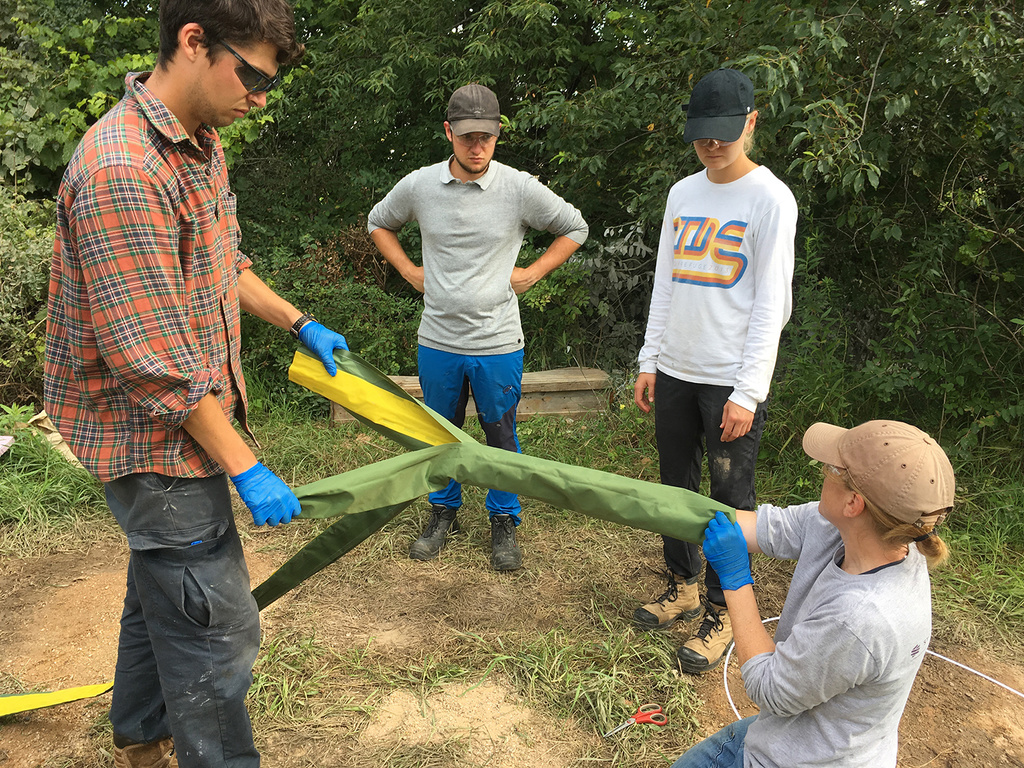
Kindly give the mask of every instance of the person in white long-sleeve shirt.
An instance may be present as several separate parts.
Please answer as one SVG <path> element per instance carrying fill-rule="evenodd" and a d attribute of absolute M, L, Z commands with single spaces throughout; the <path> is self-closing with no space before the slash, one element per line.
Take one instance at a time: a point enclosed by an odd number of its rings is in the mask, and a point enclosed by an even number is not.
<path fill-rule="evenodd" d="M 747 694 L 760 708 L 759 714 L 731 724 L 686 752 L 672 768 L 808 768 L 827 765 L 836 768 L 895 768 L 897 757 L 898 725 L 931 636 L 931 602 L 929 570 L 948 557 L 948 548 L 935 531 L 955 503 L 954 469 L 940 446 L 923 431 L 899 421 L 875 420 L 847 429 L 823 423 L 812 424 L 803 437 L 804 452 L 824 465 L 821 501 L 783 508 L 763 504 L 755 512 L 738 510 L 733 523 L 720 511 L 708 525 L 703 544 L 703 553 L 719 574 L 735 633 L 735 648 Z M 798 561 L 774 637 L 765 631 L 752 587 L 749 552 Z"/>
<path fill-rule="evenodd" d="M 655 420 L 662 483 L 698 491 L 703 455 L 708 452 L 711 497 L 734 508 L 750 509 L 755 505 L 754 469 L 765 418 L 765 407 L 782 329 L 790 317 L 797 205 L 788 187 L 767 169 L 747 157 L 757 118 L 751 80 L 737 70 L 719 69 L 703 77 L 693 89 L 683 140 L 692 144 L 705 169 L 676 183 L 669 192 L 660 238 L 645 342 L 640 354 L 634 401 L 648 413 L 658 392 Z M 733 639 L 720 582 L 712 567 L 705 569 L 706 596 L 702 601 L 698 582 L 702 564 L 698 545 L 663 536 L 668 587 L 661 596 L 636 610 L 633 621 L 642 629 L 665 629 L 678 620 L 704 615 L 698 627 L 676 654 L 681 670 L 698 674 L 717 666 Z"/>

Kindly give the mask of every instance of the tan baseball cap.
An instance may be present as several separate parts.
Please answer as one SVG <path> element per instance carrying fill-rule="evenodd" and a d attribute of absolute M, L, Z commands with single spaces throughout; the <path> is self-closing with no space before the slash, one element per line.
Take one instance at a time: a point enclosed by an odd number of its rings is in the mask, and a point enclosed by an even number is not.
<path fill-rule="evenodd" d="M 827 464 L 846 469 L 856 489 L 882 511 L 904 522 L 934 524 L 938 515 L 953 505 L 955 485 L 951 463 L 942 448 L 924 432 L 906 423 L 888 420 L 873 420 L 850 429 L 823 423 L 814 423 L 803 436 L 803 450 L 812 458 Z"/>

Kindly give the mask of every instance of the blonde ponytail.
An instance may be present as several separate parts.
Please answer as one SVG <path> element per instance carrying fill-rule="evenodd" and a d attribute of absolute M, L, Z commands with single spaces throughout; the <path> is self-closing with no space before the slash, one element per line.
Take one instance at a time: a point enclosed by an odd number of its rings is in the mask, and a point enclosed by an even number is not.
<path fill-rule="evenodd" d="M 882 511 L 856 488 L 845 469 L 840 469 L 838 477 L 848 489 L 859 494 L 883 541 L 894 546 L 903 545 L 908 546 L 915 545 L 920 553 L 925 556 L 929 570 L 938 566 L 949 558 L 949 548 L 936 531 L 937 524 L 944 520 L 951 508 L 925 516 L 916 523 L 907 523 L 897 519 Z"/>

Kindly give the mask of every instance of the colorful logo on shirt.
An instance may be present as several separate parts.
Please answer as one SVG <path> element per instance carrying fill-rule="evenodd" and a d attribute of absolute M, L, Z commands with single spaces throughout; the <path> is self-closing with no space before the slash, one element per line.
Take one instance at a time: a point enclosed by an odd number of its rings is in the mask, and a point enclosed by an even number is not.
<path fill-rule="evenodd" d="M 921 650 L 921 646 L 919 645 L 915 645 L 911 652 L 911 658 L 915 658 L 920 654 Z"/>
<path fill-rule="evenodd" d="M 704 217 L 676 217 L 673 222 L 675 239 L 674 246 L 673 281 L 715 287 L 730 288 L 740 280 L 745 271 L 748 261 L 747 256 L 739 251 L 748 223 L 732 220 L 721 226 L 717 219 Z"/>

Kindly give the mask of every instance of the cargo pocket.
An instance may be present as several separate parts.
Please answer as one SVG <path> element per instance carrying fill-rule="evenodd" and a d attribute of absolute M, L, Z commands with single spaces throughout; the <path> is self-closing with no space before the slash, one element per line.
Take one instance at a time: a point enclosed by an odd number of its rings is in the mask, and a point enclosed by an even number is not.
<path fill-rule="evenodd" d="M 205 628 L 210 627 L 211 617 L 211 610 L 209 601 L 201 586 L 190 568 L 186 567 L 183 574 L 183 612 L 198 625 Z"/>
<path fill-rule="evenodd" d="M 210 530 L 210 538 L 198 540 L 189 545 L 146 549 L 133 553 L 142 558 L 149 573 L 169 601 L 173 603 L 182 621 L 205 630 L 229 629 L 244 625 L 249 622 L 255 609 L 241 545 L 234 528 L 229 526 L 225 531 Z"/>

